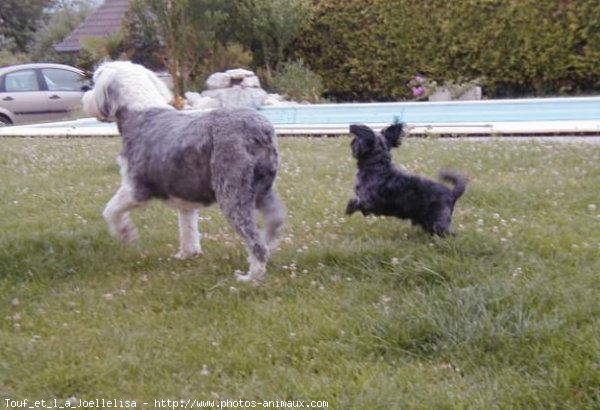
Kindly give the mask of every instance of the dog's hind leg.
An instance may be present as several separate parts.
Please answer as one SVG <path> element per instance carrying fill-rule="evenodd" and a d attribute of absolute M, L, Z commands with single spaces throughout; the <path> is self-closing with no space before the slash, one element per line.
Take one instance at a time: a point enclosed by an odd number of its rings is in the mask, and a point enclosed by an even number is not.
<path fill-rule="evenodd" d="M 198 211 L 194 209 L 178 209 L 179 235 L 180 244 L 179 251 L 174 256 L 175 258 L 183 260 L 197 256 L 202 252 L 200 242 L 200 238 L 201 236 L 198 229 Z"/>
<path fill-rule="evenodd" d="M 278 235 L 285 220 L 286 213 L 285 208 L 281 202 L 274 187 L 272 187 L 267 193 L 259 197 L 257 201 L 257 209 L 263 214 L 265 223 L 265 238 L 268 246 L 271 251 L 275 250 L 279 244 Z"/>
<path fill-rule="evenodd" d="M 103 217 L 107 222 L 109 227 L 110 233 L 125 242 L 130 243 L 135 242 L 138 238 L 138 233 L 136 228 L 129 216 L 129 212 L 142 204 L 135 200 L 132 188 L 128 185 L 122 185 L 107 204 L 103 212 Z"/>
<path fill-rule="evenodd" d="M 240 273 L 236 273 L 236 279 L 242 282 L 251 282 L 258 283 L 264 276 L 266 271 L 266 267 L 269 251 L 264 239 L 256 224 L 255 205 L 256 201 L 253 195 L 248 191 L 242 189 L 235 192 L 230 192 L 228 197 L 223 199 L 219 200 L 220 207 L 230 224 L 245 242 L 248 253 L 249 270 L 246 274 Z"/>
<path fill-rule="evenodd" d="M 452 208 L 446 207 L 441 210 L 438 215 L 437 220 L 433 222 L 432 233 L 433 233 L 441 237 L 448 235 L 453 235 L 450 229 L 452 216 Z"/>

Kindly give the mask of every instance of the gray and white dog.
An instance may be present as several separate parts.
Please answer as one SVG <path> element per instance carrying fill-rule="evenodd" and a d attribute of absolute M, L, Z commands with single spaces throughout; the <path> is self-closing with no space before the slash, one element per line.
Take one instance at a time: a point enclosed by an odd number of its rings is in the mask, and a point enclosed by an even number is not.
<path fill-rule="evenodd" d="M 107 222 L 111 233 L 126 242 L 137 241 L 137 231 L 128 213 L 154 198 L 162 200 L 178 210 L 180 248 L 175 257 L 183 260 L 201 254 L 200 235 L 198 228 L 198 209 L 217 203 L 231 225 L 245 242 L 249 256 L 248 274 L 236 273 L 237 280 L 248 282 L 256 282 L 263 278 L 270 252 L 277 246 L 277 235 L 284 222 L 285 210 L 276 191 L 275 183 L 279 162 L 279 158 L 274 127 L 256 111 L 248 109 L 220 109 L 197 118 L 180 112 L 168 105 L 173 95 L 154 73 L 139 65 L 128 62 L 109 62 L 100 66 L 94 73 L 94 89 L 86 93 L 82 99 L 85 112 L 103 121 L 116 122 L 122 137 L 122 149 L 118 159 L 121 170 L 121 186 L 106 206 L 103 215 Z M 258 231 L 256 216 L 257 209 L 264 216 L 265 232 Z"/>
<path fill-rule="evenodd" d="M 352 154 L 357 159 L 358 165 L 355 187 L 355 196 L 347 203 L 346 214 L 350 215 L 359 210 L 365 215 L 372 214 L 410 219 L 414 225 L 419 225 L 427 232 L 441 236 L 451 233 L 451 221 L 455 204 L 466 188 L 466 179 L 454 171 L 442 170 L 439 174 L 442 179 L 454 184 L 453 190 L 443 184 L 417 176 L 408 174 L 393 166 L 390 149 L 400 145 L 403 134 L 403 123 L 397 123 L 385 128 L 380 134 L 363 125 L 350 125 L 350 131 L 354 137 L 351 143 Z"/>

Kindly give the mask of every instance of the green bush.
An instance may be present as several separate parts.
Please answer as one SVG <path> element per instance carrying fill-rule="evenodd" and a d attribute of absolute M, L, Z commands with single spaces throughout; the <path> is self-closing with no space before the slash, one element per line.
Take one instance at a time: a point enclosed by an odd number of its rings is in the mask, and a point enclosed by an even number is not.
<path fill-rule="evenodd" d="M 277 92 L 294 101 L 301 101 L 316 102 L 320 101 L 323 90 L 323 82 L 321 77 L 305 66 L 302 60 L 283 63 L 280 68 L 276 71 L 271 80 L 272 88 Z"/>
<path fill-rule="evenodd" d="M 407 84 L 416 73 L 422 73 L 439 83 L 464 79 L 484 78 L 486 96 L 558 95 L 598 92 L 600 88 L 600 72 L 596 69 L 600 64 L 600 11 L 595 0 L 554 1 L 550 0 L 465 0 L 454 2 L 435 0 L 416 2 L 409 0 L 322 0 L 315 3 L 315 10 L 310 27 L 296 42 L 294 55 L 305 59 L 306 63 L 323 77 L 326 94 L 338 100 L 391 100 L 411 98 L 411 92 Z"/>
<path fill-rule="evenodd" d="M 0 67 L 8 66 L 18 64 L 29 62 L 27 55 L 22 53 L 13 53 L 9 51 L 5 50 L 0 50 Z"/>

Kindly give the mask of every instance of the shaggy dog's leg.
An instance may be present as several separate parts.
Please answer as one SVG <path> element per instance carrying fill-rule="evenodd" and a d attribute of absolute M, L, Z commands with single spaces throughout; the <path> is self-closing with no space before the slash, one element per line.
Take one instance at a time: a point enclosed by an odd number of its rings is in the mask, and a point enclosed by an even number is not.
<path fill-rule="evenodd" d="M 278 237 L 279 232 L 284 222 L 286 212 L 274 188 L 270 188 L 269 192 L 257 200 L 257 207 L 264 217 L 265 223 L 265 238 L 270 251 L 274 251 L 277 247 L 279 242 Z"/>
<path fill-rule="evenodd" d="M 116 193 L 107 204 L 103 212 L 103 216 L 109 226 L 110 233 L 125 242 L 130 243 L 135 242 L 138 238 L 138 233 L 136 228 L 129 216 L 129 211 L 141 205 L 134 197 L 132 188 L 129 185 L 125 184 L 120 187 Z"/>
<path fill-rule="evenodd" d="M 266 270 L 266 265 L 269 254 L 269 250 L 261 234 L 256 225 L 253 215 L 253 211 L 251 212 L 252 216 L 248 215 L 243 215 L 243 212 L 234 211 L 232 218 L 237 220 L 240 217 L 250 223 L 236 226 L 236 229 L 245 241 L 248 254 L 249 269 L 247 274 L 240 273 L 236 273 L 236 279 L 241 282 L 260 282 L 264 277 Z M 251 218 L 252 222 L 248 219 Z"/>
<path fill-rule="evenodd" d="M 180 247 L 179 252 L 173 256 L 178 259 L 188 259 L 196 256 L 202 252 L 200 242 L 200 234 L 198 228 L 198 210 L 183 210 L 179 209 L 178 214 Z"/>
<path fill-rule="evenodd" d="M 239 192 L 236 200 L 235 195 L 228 200 L 220 201 L 221 209 L 231 225 L 244 240 L 245 242 L 248 254 L 249 270 L 246 274 L 240 273 L 236 273 L 236 279 L 242 282 L 258 282 L 264 277 L 266 270 L 266 265 L 269 252 L 266 243 L 259 230 L 256 223 L 255 210 L 255 200 L 250 198 L 242 199 L 245 196 L 250 196 Z"/>

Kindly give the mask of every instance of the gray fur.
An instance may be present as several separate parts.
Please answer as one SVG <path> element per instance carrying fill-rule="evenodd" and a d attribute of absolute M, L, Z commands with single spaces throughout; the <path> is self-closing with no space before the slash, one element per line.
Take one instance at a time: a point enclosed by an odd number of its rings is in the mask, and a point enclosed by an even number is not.
<path fill-rule="evenodd" d="M 152 108 L 141 111 L 131 111 L 122 106 L 117 112 L 117 122 L 123 138 L 122 156 L 127 162 L 127 176 L 132 183 L 134 199 L 141 203 L 154 198 L 166 200 L 175 199 L 206 206 L 217 202 L 231 225 L 245 241 L 250 254 L 260 263 L 267 263 L 269 252 L 266 242 L 273 242 L 284 220 L 285 211 L 274 189 L 279 160 L 274 129 L 270 123 L 256 111 L 248 109 L 222 109 L 211 112 L 201 117 L 194 117 L 168 108 Z M 257 209 L 264 214 L 266 229 L 266 239 L 262 236 L 257 228 L 255 213 Z"/>
<path fill-rule="evenodd" d="M 220 205 L 223 201 L 240 201 L 230 194 L 237 193 L 242 186 L 247 187 L 249 195 L 258 200 L 272 189 L 278 166 L 278 155 L 273 127 L 256 111 L 248 109 L 221 109 L 197 118 L 177 111 L 155 108 L 140 112 L 130 112 L 122 109 L 118 114 L 120 132 L 123 136 L 123 147 L 121 155 L 127 159 L 129 174 L 134 182 L 136 200 L 145 201 L 153 198 L 166 199 L 173 197 L 207 206 L 212 204 L 219 198 Z"/>
<path fill-rule="evenodd" d="M 358 165 L 355 187 L 355 197 L 348 202 L 346 214 L 350 215 L 359 210 L 364 215 L 372 214 L 397 217 L 411 220 L 413 224 L 419 225 L 427 232 L 441 236 L 451 233 L 451 220 L 455 204 L 466 188 L 466 180 L 456 172 L 447 170 L 439 172 L 441 178 L 454 184 L 453 190 L 443 184 L 402 172 L 393 165 L 390 152 L 391 148 L 400 145 L 403 132 L 403 124 L 394 124 L 378 134 L 365 125 L 352 125 L 349 130 L 354 136 L 351 145 L 353 156 L 357 159 Z"/>
<path fill-rule="evenodd" d="M 123 146 L 119 160 L 121 168 L 121 186 L 107 204 L 103 212 L 111 233 L 126 242 L 134 242 L 139 234 L 128 213 L 151 199 L 163 199 L 178 210 L 180 248 L 175 257 L 181 259 L 193 257 L 202 252 L 198 227 L 198 208 L 217 203 L 232 226 L 246 243 L 250 264 L 248 273 L 235 275 L 242 282 L 256 282 L 264 276 L 269 253 L 277 245 L 277 234 L 285 219 L 285 211 L 274 186 L 279 163 L 274 127 L 256 111 L 241 108 L 217 110 L 198 118 L 176 111 L 168 103 L 173 95 L 154 73 L 140 65 L 125 61 L 103 63 L 94 73 L 94 89 L 85 93 L 82 99 L 84 111 L 103 121 L 116 122 L 123 138 Z M 258 231 L 255 214 L 257 210 L 264 215 L 265 235 Z"/>

